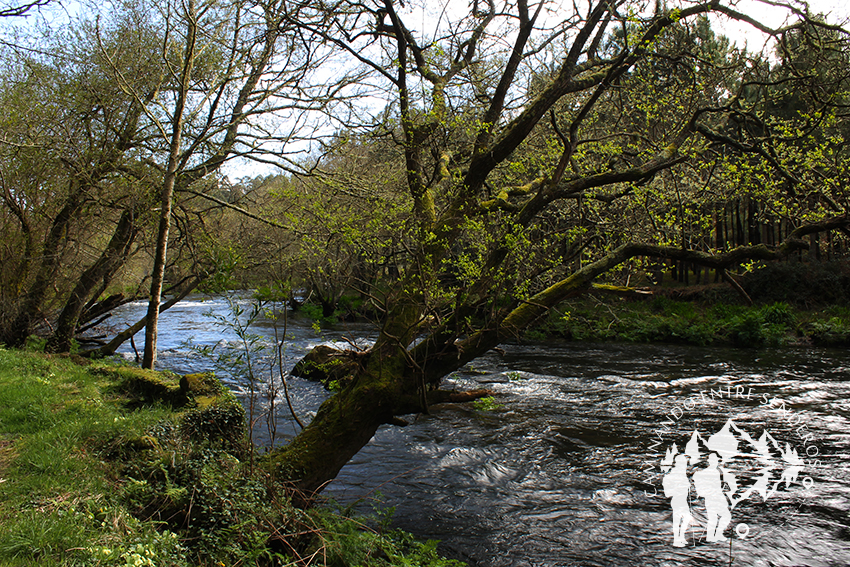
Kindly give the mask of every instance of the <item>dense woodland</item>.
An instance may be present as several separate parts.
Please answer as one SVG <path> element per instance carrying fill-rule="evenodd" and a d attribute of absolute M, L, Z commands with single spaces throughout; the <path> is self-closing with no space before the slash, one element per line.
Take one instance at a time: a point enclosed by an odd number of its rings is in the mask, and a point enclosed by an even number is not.
<path fill-rule="evenodd" d="M 33 335 L 44 337 L 51 351 L 66 352 L 122 302 L 145 297 L 150 303 L 147 319 L 88 352 L 105 356 L 142 327 L 146 328 L 144 367 L 155 364 L 157 314 L 194 290 L 264 287 L 321 305 L 326 316 L 351 306 L 352 298 L 382 326 L 373 348 L 354 354 L 350 385 L 330 399 L 297 438 L 270 458 L 270 469 L 308 495 L 322 486 L 370 439 L 377 427 L 457 396 L 439 389 L 440 378 L 533 324 L 564 300 L 587 291 L 596 280 L 628 285 L 660 284 L 666 279 L 736 282 L 737 276 L 768 262 L 847 260 L 850 222 L 847 183 L 850 160 L 850 43 L 841 23 L 793 2 L 785 26 L 773 30 L 724 0 L 645 3 L 625 0 L 566 3 L 472 0 L 466 4 L 417 1 L 148 0 L 104 5 L 81 3 L 73 13 L 49 2 L 3 11 L 0 176 L 3 198 L 0 220 L 0 343 L 18 347 Z M 711 22 L 738 20 L 764 33 L 765 50 L 744 50 L 715 31 Z"/>

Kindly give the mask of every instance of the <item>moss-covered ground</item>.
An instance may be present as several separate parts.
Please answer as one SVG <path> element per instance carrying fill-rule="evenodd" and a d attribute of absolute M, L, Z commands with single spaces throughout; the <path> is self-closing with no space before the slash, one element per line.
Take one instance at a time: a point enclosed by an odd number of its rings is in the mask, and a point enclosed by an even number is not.
<path fill-rule="evenodd" d="M 78 359 L 0 348 L 0 565 L 4 567 L 29 566 L 86 566 L 413 565 L 461 565 L 438 557 L 434 542 L 420 543 L 409 535 L 389 528 L 385 514 L 369 518 L 355 517 L 325 505 L 302 511 L 291 506 L 285 491 L 258 469 L 254 469 L 244 434 L 244 412 L 234 398 L 210 375 L 182 377 Z"/>

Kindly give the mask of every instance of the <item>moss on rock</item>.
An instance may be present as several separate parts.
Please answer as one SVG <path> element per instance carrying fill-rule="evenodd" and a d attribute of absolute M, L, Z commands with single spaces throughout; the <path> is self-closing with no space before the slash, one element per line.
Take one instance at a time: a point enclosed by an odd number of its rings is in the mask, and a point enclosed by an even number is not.
<path fill-rule="evenodd" d="M 120 366 L 98 366 L 91 369 L 90 373 L 108 378 L 112 383 L 113 391 L 128 398 L 130 405 L 150 404 L 160 402 L 173 404 L 179 406 L 184 405 L 186 400 L 181 391 L 176 375 L 136 367 Z"/>
<path fill-rule="evenodd" d="M 193 373 L 182 376 L 179 382 L 180 394 L 188 400 L 192 400 L 197 407 L 205 407 L 210 406 L 216 403 L 219 397 L 229 395 L 229 391 L 212 372 L 207 372 L 203 373 Z"/>
<path fill-rule="evenodd" d="M 222 448 L 239 454 L 242 449 L 244 443 L 246 428 L 245 410 L 233 394 L 219 383 L 220 393 L 213 395 L 203 395 L 195 396 L 196 407 L 188 410 L 182 415 L 180 427 L 183 434 L 195 442 L 199 442 Z M 214 377 L 212 379 L 218 382 Z"/>
<path fill-rule="evenodd" d="M 339 387 L 344 387 L 349 382 L 351 377 L 358 366 L 358 352 L 339 350 L 326 345 L 319 345 L 314 348 L 295 364 L 292 370 L 292 374 L 312 381 L 320 382 L 329 388 L 335 381 Z"/>
<path fill-rule="evenodd" d="M 212 372 L 205 372 L 203 373 L 195 373 L 187 374 L 181 377 L 179 383 L 180 389 L 188 395 L 197 396 L 215 396 L 227 391 L 226 387 L 218 380 Z"/>

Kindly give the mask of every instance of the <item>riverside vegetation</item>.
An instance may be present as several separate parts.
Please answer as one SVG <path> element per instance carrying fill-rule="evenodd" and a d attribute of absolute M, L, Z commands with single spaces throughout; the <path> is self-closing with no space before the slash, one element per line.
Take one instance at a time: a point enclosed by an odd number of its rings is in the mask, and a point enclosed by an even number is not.
<path fill-rule="evenodd" d="M 357 517 L 330 502 L 307 510 L 298 509 L 252 458 L 243 406 L 210 374 L 172 375 L 103 361 L 93 362 L 74 355 L 46 355 L 37 351 L 44 345 L 33 340 L 27 350 L 0 350 L 0 565 L 184 566 L 194 565 L 463 565 L 438 556 L 435 542 L 421 543 L 408 533 L 388 528 L 392 511 L 376 508 L 373 517 Z M 750 347 L 808 344 L 819 346 L 850 346 L 850 309 L 841 306 L 850 287 L 841 265 L 801 265 L 764 268 L 746 276 L 741 283 L 756 303 L 748 307 L 728 286 L 656 287 L 651 298 L 634 300 L 595 294 L 562 303 L 541 324 L 526 333 L 526 339 L 661 342 Z M 502 406 L 495 397 L 484 397 L 471 404 L 477 410 L 488 411 Z M 780 269 L 788 289 L 774 285 Z M 334 317 L 316 317 L 317 323 L 330 323 Z"/>
<path fill-rule="evenodd" d="M 543 340 L 548 338 L 574 340 L 673 343 L 703 346 L 776 347 L 793 345 L 831 347 L 850 347 L 850 276 L 846 262 L 825 263 L 787 263 L 762 266 L 740 277 L 741 288 L 751 301 L 745 301 L 727 284 L 678 287 L 676 283 L 653 287 L 651 295 L 634 295 L 630 298 L 614 297 L 601 293 L 564 302 L 538 325 L 525 333 L 527 339 Z"/>
<path fill-rule="evenodd" d="M 159 314 L 196 290 L 254 288 L 270 284 L 296 293 L 286 301 L 314 300 L 325 318 L 348 308 L 340 298 L 355 295 L 382 323 L 371 346 L 351 356 L 358 362 L 293 439 L 270 450 L 276 481 L 308 500 L 319 494 L 380 429 L 439 403 L 466 403 L 489 393 L 442 390 L 443 379 L 504 342 L 516 340 L 551 311 L 602 281 L 626 286 L 676 265 L 677 276 L 701 269 L 727 281 L 760 263 L 846 262 L 850 254 L 850 211 L 846 174 L 850 166 L 850 29 L 803 6 L 786 8 L 787 22 L 774 29 L 732 0 L 657 2 L 593 0 L 581 3 L 474 0 L 455 11 L 455 1 L 355 1 L 151 0 L 106 4 L 84 1 L 71 17 L 57 1 L 45 0 L 38 24 L 18 17 L 25 9 L 0 11 L 0 108 L 4 117 L 0 153 L 0 262 L 0 343 L 19 348 L 36 334 L 51 353 L 69 353 L 76 340 L 90 357 L 109 356 L 144 327 L 143 368 L 155 368 Z M 773 327 L 788 319 L 774 299 L 766 312 L 718 330 L 734 341 L 772 343 Z M 767 35 L 758 53 L 739 46 L 711 27 L 718 17 L 738 21 Z M 110 314 L 124 302 L 145 300 L 148 313 L 125 328 L 110 327 Z M 616 331 L 634 338 L 677 339 L 688 332 L 675 321 L 670 330 L 647 328 Z M 159 477 L 166 488 L 184 473 L 167 468 Z M 586 329 L 574 324 L 563 334 L 578 337 Z M 196 504 L 189 490 L 171 496 Z"/>
<path fill-rule="evenodd" d="M 411 535 L 388 527 L 392 509 L 377 509 L 372 517 L 357 516 L 330 503 L 304 511 L 292 507 L 288 499 L 272 485 L 262 470 L 249 467 L 243 407 L 212 375 L 178 376 L 101 362 L 91 363 L 74 356 L 51 356 L 32 351 L 0 349 L 0 566 L 52 566 L 315 565 L 463 565 L 437 556 L 435 542 L 419 543 Z"/>
<path fill-rule="evenodd" d="M 783 302 L 778 302 L 752 307 L 725 303 L 675 301 L 663 296 L 643 301 L 613 301 L 603 298 L 570 302 L 561 305 L 559 312 L 553 312 L 542 324 L 526 333 L 526 339 L 568 338 L 572 340 L 676 343 L 702 346 L 775 347 L 794 345 L 835 346 L 850 346 L 850 311 L 847 307 L 833 306 L 817 311 L 800 309 Z"/>

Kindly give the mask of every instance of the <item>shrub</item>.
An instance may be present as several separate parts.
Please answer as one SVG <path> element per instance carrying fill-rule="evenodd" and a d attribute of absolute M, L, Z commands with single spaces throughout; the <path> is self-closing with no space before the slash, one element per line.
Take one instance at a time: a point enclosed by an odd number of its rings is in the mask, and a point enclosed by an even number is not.
<path fill-rule="evenodd" d="M 730 328 L 730 338 L 735 346 L 744 347 L 762 346 L 766 340 L 762 327 L 762 322 L 760 317 L 754 313 L 747 313 L 741 316 L 733 318 Z"/>
<path fill-rule="evenodd" d="M 228 397 L 209 406 L 189 410 L 182 418 L 181 429 L 184 434 L 195 442 L 205 442 L 213 446 L 224 448 L 238 453 L 243 445 L 245 434 L 245 409 L 235 400 Z"/>
<path fill-rule="evenodd" d="M 770 324 L 787 326 L 791 326 L 795 323 L 795 318 L 789 305 L 784 302 L 778 302 L 765 306 L 760 310 L 760 315 L 766 323 Z"/>
<path fill-rule="evenodd" d="M 826 321 L 817 321 L 812 323 L 807 327 L 806 331 L 813 343 L 819 346 L 850 346 L 850 326 L 842 318 L 834 317 Z"/>
<path fill-rule="evenodd" d="M 787 325 L 783 323 L 772 323 L 766 320 L 763 311 L 749 311 L 732 319 L 729 328 L 729 336 L 734 346 L 756 348 L 766 346 L 780 346 L 784 344 L 788 335 Z M 773 311 L 768 312 L 775 315 Z"/>

